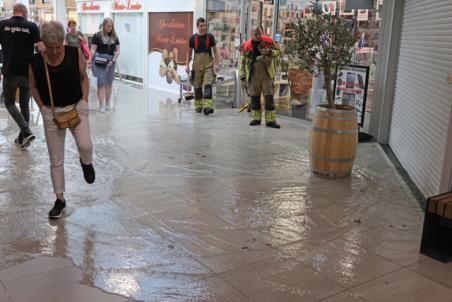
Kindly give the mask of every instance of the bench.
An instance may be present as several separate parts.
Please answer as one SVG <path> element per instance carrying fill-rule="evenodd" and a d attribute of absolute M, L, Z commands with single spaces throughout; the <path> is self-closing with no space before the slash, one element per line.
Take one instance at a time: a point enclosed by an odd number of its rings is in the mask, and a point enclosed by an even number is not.
<path fill-rule="evenodd" d="M 452 192 L 435 196 L 428 199 L 424 223 L 420 252 L 425 255 L 442 262 L 448 262 L 452 260 Z"/>

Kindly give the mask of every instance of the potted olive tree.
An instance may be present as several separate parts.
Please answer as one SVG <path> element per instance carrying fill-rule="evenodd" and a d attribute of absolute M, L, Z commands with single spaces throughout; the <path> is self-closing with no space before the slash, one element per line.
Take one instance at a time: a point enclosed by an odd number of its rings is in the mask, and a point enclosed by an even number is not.
<path fill-rule="evenodd" d="M 325 14 L 315 9 L 312 17 L 299 20 L 295 25 L 292 38 L 288 44 L 288 51 L 292 62 L 302 70 L 306 70 L 317 76 L 323 73 L 325 78 L 325 87 L 328 103 L 318 107 L 312 126 L 309 145 L 311 166 L 312 171 L 316 174 L 333 178 L 349 176 L 352 170 L 356 153 L 358 138 L 358 131 L 355 107 L 334 104 L 335 97 L 332 82 L 337 68 L 350 64 L 355 39 L 350 25 L 347 20 L 333 15 Z"/>

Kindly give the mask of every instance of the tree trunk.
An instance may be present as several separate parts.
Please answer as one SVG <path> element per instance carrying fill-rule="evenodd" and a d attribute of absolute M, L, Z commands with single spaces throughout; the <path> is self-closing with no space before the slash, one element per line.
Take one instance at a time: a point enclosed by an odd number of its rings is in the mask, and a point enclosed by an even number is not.
<path fill-rule="evenodd" d="M 328 63 L 325 62 L 324 67 L 325 84 L 325 88 L 326 90 L 328 103 L 331 108 L 334 104 L 334 95 L 333 88 L 331 84 L 332 77 L 331 70 L 331 69 Z"/>

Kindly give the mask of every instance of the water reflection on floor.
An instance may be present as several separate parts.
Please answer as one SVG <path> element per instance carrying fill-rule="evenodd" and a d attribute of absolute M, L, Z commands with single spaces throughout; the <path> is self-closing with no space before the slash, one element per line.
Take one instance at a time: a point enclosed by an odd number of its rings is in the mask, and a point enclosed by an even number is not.
<path fill-rule="evenodd" d="M 361 144 L 353 176 L 346 180 L 325 180 L 310 175 L 307 148 L 309 123 L 290 119 L 280 119 L 282 130 L 249 127 L 247 113 L 238 114 L 227 104 L 218 107 L 214 115 L 206 117 L 193 111 L 187 103 L 178 104 L 176 96 L 167 93 L 140 89 L 116 81 L 114 109 L 104 114 L 97 112 L 95 102 L 91 102 L 91 125 L 95 150 L 96 183 L 90 186 L 84 183 L 73 139 L 68 135 L 66 158 L 67 199 L 69 207 L 65 219 L 49 223 L 46 215 L 53 202 L 48 157 L 40 117 L 35 109 L 32 120 L 37 139 L 28 150 L 18 150 L 12 143 L 17 131 L 4 109 L 0 111 L 0 270 L 40 256 L 68 257 L 82 272 L 81 283 L 132 298 L 150 301 L 449 301 L 452 294 L 452 267 L 439 264 L 418 254 L 423 215 L 416 202 L 377 144 Z"/>

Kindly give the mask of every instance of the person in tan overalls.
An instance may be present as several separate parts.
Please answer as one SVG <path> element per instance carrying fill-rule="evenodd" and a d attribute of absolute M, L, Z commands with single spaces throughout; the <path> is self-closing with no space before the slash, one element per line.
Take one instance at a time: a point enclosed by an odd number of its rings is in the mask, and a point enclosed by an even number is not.
<path fill-rule="evenodd" d="M 251 113 L 252 119 L 249 126 L 260 125 L 262 116 L 260 99 L 262 94 L 265 100 L 265 114 L 266 126 L 279 129 L 280 125 L 276 121 L 276 115 L 274 101 L 274 87 L 273 82 L 275 75 L 275 71 L 273 59 L 280 55 L 280 50 L 275 47 L 272 39 L 267 36 L 263 36 L 260 27 L 253 28 L 253 37 L 244 43 L 242 47 L 240 74 L 241 80 L 247 88 L 251 98 Z"/>
<path fill-rule="evenodd" d="M 207 32 L 207 24 L 205 18 L 198 18 L 197 23 L 198 33 L 191 36 L 189 40 L 189 50 L 186 71 L 190 76 L 190 84 L 194 87 L 195 97 L 195 111 L 199 113 L 204 112 L 205 116 L 214 113 L 212 95 L 212 85 L 216 77 L 215 72 L 218 67 L 218 53 L 214 36 L 208 33 Z M 194 51 L 193 67 L 190 73 L 190 63 Z"/>

